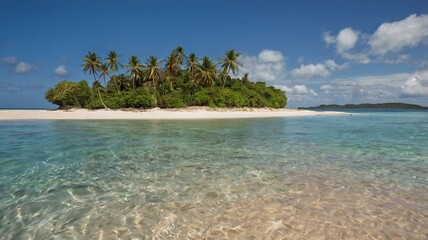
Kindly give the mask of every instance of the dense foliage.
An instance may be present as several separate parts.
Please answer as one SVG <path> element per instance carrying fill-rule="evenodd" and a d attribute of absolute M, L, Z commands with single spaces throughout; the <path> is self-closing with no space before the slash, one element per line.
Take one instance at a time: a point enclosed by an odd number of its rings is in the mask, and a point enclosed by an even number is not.
<path fill-rule="evenodd" d="M 231 77 L 229 73 L 237 74 L 241 65 L 238 60 L 240 54 L 234 50 L 227 51 L 219 63 L 222 69 L 217 69 L 217 64 L 207 57 L 198 60 L 193 52 L 187 57 L 184 53 L 183 48 L 177 46 L 168 57 L 166 61 L 150 56 L 144 64 L 135 56 L 130 57 L 127 64 L 119 64 L 119 58 L 116 52 L 110 51 L 104 62 L 94 53 L 89 52 L 84 58 L 83 71 L 92 74 L 94 79 L 91 89 L 85 79 L 79 82 L 61 81 L 55 87 L 48 90 L 45 95 L 46 99 L 50 102 L 57 105 L 61 108 L 76 107 L 93 109 L 106 108 L 116 109 L 121 108 L 177 108 L 189 106 L 234 107 L 264 107 L 281 108 L 286 105 L 287 99 L 284 92 L 273 87 L 269 87 L 263 82 L 251 82 L 246 74 L 240 79 Z M 118 73 L 122 67 L 126 73 Z M 104 85 L 100 82 L 102 78 Z"/>

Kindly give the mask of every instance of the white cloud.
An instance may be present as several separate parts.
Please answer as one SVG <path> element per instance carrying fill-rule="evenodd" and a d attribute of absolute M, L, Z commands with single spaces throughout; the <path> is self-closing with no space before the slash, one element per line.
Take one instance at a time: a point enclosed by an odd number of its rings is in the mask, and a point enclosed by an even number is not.
<path fill-rule="evenodd" d="M 0 63 L 2 64 L 9 65 L 13 65 L 17 64 L 18 61 L 17 58 L 12 56 L 13 57 L 4 57 L 0 58 Z"/>
<path fill-rule="evenodd" d="M 408 17 L 400 21 L 392 22 L 391 23 L 387 22 L 380 25 L 373 35 L 370 38 L 368 43 L 370 47 L 373 54 L 379 55 L 383 55 L 390 52 L 396 52 L 406 47 L 411 47 L 416 46 L 428 37 L 428 15 L 422 15 L 418 16 L 415 14 L 413 14 Z"/>
<path fill-rule="evenodd" d="M 320 87 L 320 91 L 321 90 L 326 94 L 328 94 L 333 88 L 333 86 L 329 85 L 323 85 Z"/>
<path fill-rule="evenodd" d="M 411 102 L 424 105 L 428 102 L 428 70 L 411 73 L 403 73 L 384 75 L 376 75 L 360 76 L 345 78 L 340 78 L 334 79 L 326 84 L 320 86 L 320 90 L 318 99 L 323 99 L 322 103 L 343 103 L 382 102 Z"/>
<path fill-rule="evenodd" d="M 336 52 L 343 58 L 355 62 L 362 63 L 366 64 L 372 62 L 367 53 L 363 52 L 359 53 L 354 53 L 350 52 L 356 45 L 362 34 L 358 31 L 354 30 L 349 27 L 342 29 L 335 37 L 328 32 L 323 33 L 323 40 L 329 45 L 335 44 Z"/>
<path fill-rule="evenodd" d="M 357 42 L 359 37 L 359 33 L 358 32 L 353 30 L 352 28 L 348 27 L 349 28 L 342 29 L 338 34 L 335 40 L 336 44 L 336 48 L 339 53 L 345 52 L 352 49 L 355 45 Z"/>
<path fill-rule="evenodd" d="M 345 63 L 344 64 L 340 64 L 340 65 L 335 62 L 335 61 L 331 59 L 327 59 L 329 60 L 324 61 L 324 65 L 329 69 L 333 71 L 339 70 L 343 70 L 349 67 L 349 64 Z"/>
<path fill-rule="evenodd" d="M 284 59 L 283 55 L 280 52 L 272 50 L 264 50 L 259 53 L 259 60 L 262 62 L 269 62 L 274 63 L 283 61 Z"/>
<path fill-rule="evenodd" d="M 62 65 L 58 66 L 57 68 L 55 68 L 53 72 L 55 76 L 59 77 L 63 77 L 68 75 L 68 71 L 64 65 Z"/>
<path fill-rule="evenodd" d="M 384 59 L 383 62 L 389 64 L 394 64 L 407 62 L 410 58 L 410 55 L 404 54 L 398 56 L 394 59 Z"/>
<path fill-rule="evenodd" d="M 324 64 L 319 63 L 317 64 L 309 64 L 307 65 L 301 64 L 300 67 L 292 70 L 291 73 L 293 77 L 298 78 L 308 79 L 316 77 L 320 77 L 324 78 L 330 75 L 329 71 Z"/>
<path fill-rule="evenodd" d="M 411 96 L 415 97 L 422 96 L 428 97 L 428 71 L 424 71 L 422 72 L 418 72 L 416 73 L 407 80 L 401 87 L 402 93 L 406 96 Z"/>
<path fill-rule="evenodd" d="M 343 53 L 348 51 L 355 47 L 356 44 L 359 38 L 360 32 L 353 30 L 350 26 L 339 31 L 340 32 L 336 35 L 338 36 L 334 36 L 329 32 L 327 32 L 323 33 L 323 39 L 326 44 L 329 45 L 335 44 L 336 49 L 338 53 Z"/>
<path fill-rule="evenodd" d="M 15 67 L 14 72 L 18 74 L 27 74 L 34 71 L 38 69 L 38 66 L 36 65 L 30 64 L 23 62 L 18 62 Z"/>
<path fill-rule="evenodd" d="M 294 85 L 296 86 L 289 88 L 291 87 L 283 86 L 276 85 L 274 86 L 284 91 L 288 94 L 310 94 L 314 96 L 318 96 L 318 94 L 312 89 L 311 89 L 304 85 Z"/>
<path fill-rule="evenodd" d="M 323 33 L 323 39 L 325 43 L 329 45 L 332 44 L 336 43 L 336 37 L 331 35 L 330 32 L 327 32 Z"/>
<path fill-rule="evenodd" d="M 284 85 L 280 86 L 281 85 L 274 85 L 274 87 L 278 88 L 286 92 L 286 93 L 288 100 L 288 106 L 292 105 L 296 106 L 300 106 L 305 105 L 309 103 L 315 102 L 319 100 L 319 96 L 318 95 L 314 90 L 310 88 L 305 85 L 296 85 L 292 87 L 288 87 Z"/>
<path fill-rule="evenodd" d="M 328 45 L 334 45 L 337 53 L 343 58 L 354 62 L 366 64 L 375 61 L 389 64 L 406 62 L 410 59 L 409 55 L 403 54 L 396 56 L 390 56 L 391 54 L 396 53 L 405 48 L 417 46 L 422 43 L 428 41 L 428 15 L 418 15 L 414 14 L 402 20 L 394 22 L 386 22 L 381 24 L 373 34 L 365 34 L 348 27 L 340 30 L 336 37 L 329 32 L 323 33 L 323 40 Z"/>
<path fill-rule="evenodd" d="M 325 78 L 329 76 L 330 76 L 331 72 L 346 69 L 348 66 L 348 64 L 340 64 L 342 65 L 337 64 L 334 60 L 330 59 L 328 59 L 322 63 L 312 64 L 306 64 L 308 65 L 301 64 L 299 68 L 294 69 L 291 71 L 291 75 L 296 78 L 310 79 L 313 78 L 318 77 Z"/>
<path fill-rule="evenodd" d="M 340 55 L 345 59 L 355 62 L 364 64 L 368 64 L 369 63 L 373 61 L 370 58 L 367 53 L 356 53 L 342 52 Z"/>
<path fill-rule="evenodd" d="M 249 77 L 252 81 L 275 82 L 281 81 L 285 80 L 286 74 L 286 69 L 285 58 L 280 51 L 266 50 L 262 50 L 258 56 L 247 56 L 243 55 L 239 59 L 243 66 L 241 67 L 239 75 L 236 77 L 241 77 L 243 74 L 248 73 Z"/>

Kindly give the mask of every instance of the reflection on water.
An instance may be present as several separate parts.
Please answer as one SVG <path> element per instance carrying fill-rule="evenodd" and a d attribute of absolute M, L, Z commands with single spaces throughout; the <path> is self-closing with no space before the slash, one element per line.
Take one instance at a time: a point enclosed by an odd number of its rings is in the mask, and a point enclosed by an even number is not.
<path fill-rule="evenodd" d="M 296 238 L 319 239 L 353 238 L 360 239 L 426 239 L 428 235 L 428 151 L 425 147 L 428 137 L 419 131 L 428 129 L 428 116 L 422 114 L 413 116 L 395 116 L 394 121 L 388 116 L 323 117 L 278 119 L 165 122 L 147 121 L 45 121 L 1 122 L 0 153 L 0 237 L 7 239 L 153 239 L 224 238 L 267 239 Z"/>

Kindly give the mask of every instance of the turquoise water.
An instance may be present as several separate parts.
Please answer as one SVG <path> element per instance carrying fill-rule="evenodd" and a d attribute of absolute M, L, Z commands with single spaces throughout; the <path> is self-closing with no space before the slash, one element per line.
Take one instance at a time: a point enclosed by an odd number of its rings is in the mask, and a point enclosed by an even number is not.
<path fill-rule="evenodd" d="M 319 239 L 353 238 L 360 239 L 427 239 L 428 232 L 428 112 L 371 112 L 367 114 L 349 116 L 187 121 L 0 121 L 0 235 L 2 239 L 163 239 L 212 238 Z"/>

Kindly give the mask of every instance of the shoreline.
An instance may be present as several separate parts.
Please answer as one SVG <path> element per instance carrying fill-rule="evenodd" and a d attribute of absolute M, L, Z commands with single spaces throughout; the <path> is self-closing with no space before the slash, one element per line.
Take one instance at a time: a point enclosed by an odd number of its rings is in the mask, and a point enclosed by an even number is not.
<path fill-rule="evenodd" d="M 222 108 L 216 109 L 205 107 L 189 107 L 178 109 L 123 109 L 117 110 L 105 109 L 95 110 L 81 109 L 59 110 L 0 110 L 0 121 L 3 120 L 187 120 L 210 119 L 229 119 L 252 118 L 292 117 L 313 116 L 322 116 L 349 115 L 349 113 L 334 111 L 317 112 L 317 111 L 293 109 L 248 108 Z"/>

